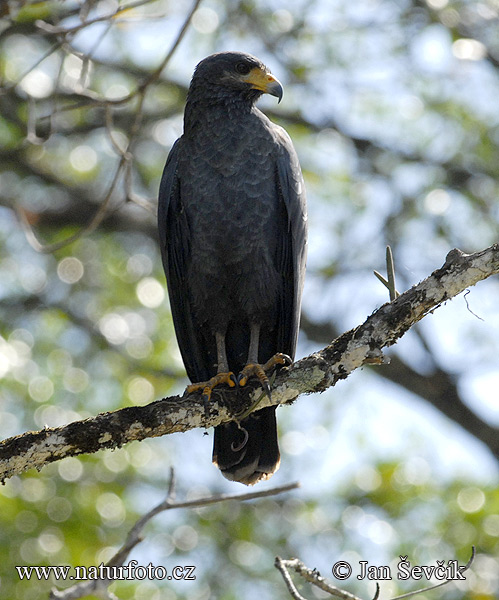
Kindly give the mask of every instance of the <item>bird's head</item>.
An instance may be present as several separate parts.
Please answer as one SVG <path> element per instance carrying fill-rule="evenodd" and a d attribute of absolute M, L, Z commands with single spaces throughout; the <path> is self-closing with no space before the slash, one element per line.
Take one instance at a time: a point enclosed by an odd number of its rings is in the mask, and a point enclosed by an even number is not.
<path fill-rule="evenodd" d="M 277 97 L 280 103 L 283 93 L 283 89 L 280 83 L 260 60 L 249 54 L 237 52 L 221 52 L 207 57 L 198 64 L 191 82 L 190 92 L 201 91 L 206 96 L 218 97 L 231 96 L 240 96 L 253 102 L 264 93 Z"/>

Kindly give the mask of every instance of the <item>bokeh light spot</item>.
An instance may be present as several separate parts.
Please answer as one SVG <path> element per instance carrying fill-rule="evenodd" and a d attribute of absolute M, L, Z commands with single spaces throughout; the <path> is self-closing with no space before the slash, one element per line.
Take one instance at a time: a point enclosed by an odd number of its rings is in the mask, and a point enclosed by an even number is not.
<path fill-rule="evenodd" d="M 81 145 L 73 149 L 69 155 L 69 159 L 72 167 L 77 171 L 84 173 L 93 170 L 97 164 L 97 154 L 94 149 L 89 146 Z"/>
<path fill-rule="evenodd" d="M 137 284 L 136 291 L 139 301 L 145 306 L 149 308 L 156 308 L 161 305 L 165 297 L 164 287 L 153 277 L 145 277 Z"/>
<path fill-rule="evenodd" d="M 499 514 L 492 514 L 494 515 L 489 515 L 484 519 L 483 524 L 483 529 L 486 534 L 499 539 Z"/>
<path fill-rule="evenodd" d="M 58 263 L 57 270 L 58 277 L 64 282 L 69 284 L 73 284 L 80 280 L 83 276 L 84 272 L 84 268 L 82 262 L 75 257 L 66 257 Z"/>
<path fill-rule="evenodd" d="M 442 215 L 447 211 L 451 204 L 451 198 L 450 194 L 446 191 L 442 189 L 435 189 L 428 193 L 424 200 L 424 204 L 426 211 L 431 214 L 438 215 Z"/>
<path fill-rule="evenodd" d="M 24 511 L 19 512 L 15 519 L 15 525 L 17 530 L 25 533 L 29 533 L 35 530 L 38 525 L 38 518 L 35 512 L 26 510 L 22 510 Z"/>
<path fill-rule="evenodd" d="M 452 45 L 452 51 L 455 57 L 462 60 L 470 60 L 474 61 L 481 60 L 487 55 L 487 50 L 483 43 L 473 39 L 462 38 L 455 41 Z"/>
<path fill-rule="evenodd" d="M 144 405 L 150 402 L 154 399 L 154 392 L 155 394 L 154 386 L 146 379 L 142 377 L 134 377 L 128 385 L 128 394 L 134 405 Z"/>
<path fill-rule="evenodd" d="M 461 490 L 458 495 L 457 500 L 459 506 L 464 512 L 469 513 L 474 513 L 479 511 L 483 506 L 485 502 L 485 495 L 483 491 L 476 487 L 468 487 Z"/>
<path fill-rule="evenodd" d="M 63 522 L 67 520 L 71 515 L 72 511 L 72 505 L 66 498 L 60 497 L 54 497 L 47 505 L 47 514 L 50 519 L 55 522 Z"/>
<path fill-rule="evenodd" d="M 111 344 L 117 345 L 126 341 L 130 333 L 129 327 L 125 319 L 120 315 L 116 313 L 108 313 L 101 318 L 99 322 L 99 328 L 101 332 Z"/>
<path fill-rule="evenodd" d="M 20 87 L 31 96 L 35 98 L 46 98 L 53 92 L 54 86 L 52 78 L 44 72 L 38 69 L 36 69 L 26 75 L 20 83 Z"/>
<path fill-rule="evenodd" d="M 59 475 L 66 481 L 74 482 L 80 479 L 83 473 L 83 465 L 77 458 L 73 457 L 67 457 L 58 464 Z"/>
<path fill-rule="evenodd" d="M 58 530 L 49 529 L 51 530 L 44 531 L 38 538 L 38 545 L 42 553 L 55 554 L 60 551 L 63 546 L 63 542 L 61 538 L 61 535 Z"/>
<path fill-rule="evenodd" d="M 217 28 L 219 24 L 219 18 L 217 14 L 213 9 L 205 7 L 200 7 L 194 14 L 192 18 L 192 25 L 199 33 L 208 34 L 213 33 Z"/>
<path fill-rule="evenodd" d="M 28 389 L 29 394 L 34 401 L 42 403 L 50 399 L 54 392 L 54 386 L 52 382 L 48 377 L 44 376 L 37 376 L 32 379 L 29 384 Z"/>
<path fill-rule="evenodd" d="M 89 381 L 89 377 L 87 373 L 83 370 L 78 368 L 73 368 L 71 367 L 64 373 L 63 380 L 64 387 L 69 391 L 76 394 L 81 392 L 85 390 L 88 385 Z"/>
<path fill-rule="evenodd" d="M 106 523 L 106 525 L 113 527 L 117 527 L 121 525 L 125 518 L 125 509 L 123 501 L 114 493 L 103 493 L 97 498 L 96 507 L 99 514 Z"/>
<path fill-rule="evenodd" d="M 253 567 L 262 556 L 262 548 L 256 544 L 246 541 L 238 541 L 231 544 L 230 555 L 236 563 L 243 567 Z"/>
<path fill-rule="evenodd" d="M 272 15 L 272 23 L 275 30 L 281 33 L 285 33 L 290 31 L 294 24 L 294 17 L 288 10 L 284 9 L 277 9 Z"/>
<path fill-rule="evenodd" d="M 183 525 L 176 528 L 172 536 L 175 546 L 179 549 L 183 551 L 190 551 L 196 547 L 198 543 L 198 534 L 194 528 L 188 525 Z"/>
<path fill-rule="evenodd" d="M 303 432 L 297 431 L 289 431 L 282 436 L 281 444 L 282 450 L 286 453 L 290 455 L 297 455 L 301 454 L 304 450 L 306 446 L 306 440 Z"/>

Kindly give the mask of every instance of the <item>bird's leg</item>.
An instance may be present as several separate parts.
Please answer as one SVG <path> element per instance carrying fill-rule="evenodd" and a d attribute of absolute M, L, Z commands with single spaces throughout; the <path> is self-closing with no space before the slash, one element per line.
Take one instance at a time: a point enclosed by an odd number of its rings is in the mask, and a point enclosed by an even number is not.
<path fill-rule="evenodd" d="M 217 354 L 217 374 L 209 380 L 204 382 L 195 383 L 187 386 L 186 393 L 190 393 L 201 390 L 203 391 L 203 400 L 207 402 L 210 399 L 212 391 L 217 385 L 225 383 L 232 387 L 236 385 L 235 375 L 229 371 L 225 345 L 225 333 L 216 332 L 215 336 L 216 340 Z"/>
<path fill-rule="evenodd" d="M 282 364 L 291 364 L 292 361 L 290 357 L 282 353 L 277 353 L 273 356 L 264 364 L 259 364 L 258 359 L 260 328 L 260 324 L 252 324 L 250 332 L 250 341 L 247 364 L 241 372 L 238 378 L 238 382 L 240 386 L 246 385 L 248 379 L 252 376 L 256 376 L 260 382 L 263 389 L 269 398 L 271 398 L 271 392 L 267 373 L 277 365 Z"/>

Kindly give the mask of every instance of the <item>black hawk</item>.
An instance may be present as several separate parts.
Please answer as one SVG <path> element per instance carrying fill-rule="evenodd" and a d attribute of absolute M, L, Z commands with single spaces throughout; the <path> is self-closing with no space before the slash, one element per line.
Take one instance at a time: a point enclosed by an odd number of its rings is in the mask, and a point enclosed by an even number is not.
<path fill-rule="evenodd" d="M 184 132 L 171 149 L 161 181 L 158 216 L 161 248 L 175 330 L 186 371 L 193 385 L 187 387 L 188 392 L 201 390 L 207 401 L 216 385 L 243 386 L 250 377 L 256 377 L 270 394 L 266 372 L 295 354 L 305 267 L 307 221 L 304 184 L 297 156 L 287 133 L 268 119 L 254 104 L 264 92 L 282 99 L 282 86 L 261 61 L 250 55 L 237 52 L 222 52 L 210 56 L 198 63 L 189 88 L 184 115 Z M 253 413 L 239 424 L 230 421 L 215 428 L 213 459 L 227 479 L 250 485 L 268 478 L 278 469 L 280 459 L 274 406 Z"/>

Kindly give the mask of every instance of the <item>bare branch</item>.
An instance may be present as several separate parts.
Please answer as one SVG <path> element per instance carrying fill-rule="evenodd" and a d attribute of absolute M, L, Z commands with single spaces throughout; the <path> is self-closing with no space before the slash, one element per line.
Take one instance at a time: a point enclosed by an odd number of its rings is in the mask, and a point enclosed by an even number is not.
<path fill-rule="evenodd" d="M 308 568 L 303 562 L 296 558 L 286 560 L 276 557 L 274 565 L 281 573 L 288 589 L 292 597 L 296 600 L 307 600 L 300 595 L 293 582 L 289 573 L 288 569 L 293 569 L 308 582 L 335 597 L 345 600 L 361 600 L 360 598 L 350 593 L 331 584 L 315 569 Z M 435 589 L 446 585 L 455 579 L 447 579 L 441 583 L 423 588 L 391 598 L 391 600 L 403 600 Z M 469 569 L 475 558 L 475 548 L 473 545 L 471 557 L 465 566 L 459 568 L 460 574 Z M 380 586 L 376 582 L 376 591 L 373 600 L 377 600 L 379 596 Z"/>
<path fill-rule="evenodd" d="M 455 377 L 440 367 L 420 328 L 412 329 L 426 351 L 431 371 L 423 374 L 404 361 L 395 353 L 391 354 L 388 368 L 376 370 L 378 375 L 388 380 L 418 396 L 432 405 L 449 418 L 488 447 L 493 455 L 499 460 L 499 437 L 497 428 L 475 414 L 465 403 L 460 395 L 457 382 Z M 301 321 L 301 326 L 308 338 L 320 344 L 325 344 L 339 335 L 331 320 L 316 322 L 310 320 L 305 313 Z"/>
<path fill-rule="evenodd" d="M 267 396 L 259 402 L 259 408 L 293 402 L 299 395 L 323 391 L 365 364 L 383 363 L 383 348 L 393 345 L 409 328 L 450 299 L 480 281 L 499 272 L 499 243 L 482 251 L 467 255 L 456 249 L 448 253 L 445 264 L 420 283 L 401 295 L 395 300 L 380 307 L 360 326 L 342 335 L 322 350 L 300 360 L 279 372 L 273 385 L 271 401 Z M 46 464 L 70 456 L 95 452 L 100 449 L 121 447 L 128 442 L 192 429 L 198 427 L 211 427 L 233 419 L 233 415 L 256 402 L 260 395 L 260 389 L 217 390 L 209 406 L 209 415 L 198 393 L 161 399 L 146 406 L 128 407 L 64 426 L 26 433 L 0 442 L 0 481 L 32 468 L 40 468 Z"/>
<path fill-rule="evenodd" d="M 145 87 L 156 81 L 171 59 L 173 55 L 186 33 L 194 14 L 199 7 L 202 0 L 195 0 L 193 5 L 182 26 L 170 50 L 163 60 L 153 73 L 146 80 L 142 86 Z"/>
<path fill-rule="evenodd" d="M 273 496 L 298 488 L 300 484 L 297 482 L 256 492 L 233 494 L 221 494 L 202 497 L 195 500 L 180 502 L 174 502 L 174 486 L 175 478 L 173 469 L 171 469 L 167 495 L 166 499 L 139 519 L 130 530 L 122 546 L 106 564 L 105 567 L 118 567 L 124 564 L 131 550 L 143 540 L 142 532 L 146 524 L 156 515 L 167 510 L 182 508 L 198 508 L 231 500 L 243 501 Z M 52 590 L 50 596 L 51 600 L 76 600 L 90 594 L 108 594 L 102 597 L 114 598 L 107 589 L 111 581 L 104 578 L 92 580 L 83 581 L 62 591 Z"/>
<path fill-rule="evenodd" d="M 291 568 L 307 581 L 324 591 L 342 600 L 362 600 L 356 596 L 329 583 L 316 569 L 309 569 L 303 562 L 296 558 L 286 560 L 276 557 L 274 565 L 279 569 L 288 588 L 293 598 L 297 600 L 307 600 L 299 594 L 294 585 L 287 569 Z"/>
<path fill-rule="evenodd" d="M 14 81 L 9 84 L 5 86 L 0 87 L 2 94 L 14 88 L 21 83 L 24 78 L 32 72 L 44 61 L 61 47 L 62 43 L 60 42 L 53 45 L 35 61 L 31 64 L 29 68 L 20 75 Z"/>
<path fill-rule="evenodd" d="M 298 559 L 284 560 L 277 556 L 275 560 L 274 566 L 280 571 L 282 576 L 291 595 L 295 600 L 306 600 L 298 591 L 295 586 L 287 569 L 288 563 Z"/>
<path fill-rule="evenodd" d="M 28 242 L 35 250 L 45 253 L 52 253 L 70 244 L 95 230 L 109 213 L 109 206 L 112 195 L 123 172 L 125 176 L 126 200 L 130 199 L 146 208 L 150 209 L 148 201 L 134 194 L 132 190 L 131 167 L 133 159 L 132 148 L 141 126 L 143 114 L 143 109 L 146 93 L 150 86 L 157 81 L 178 47 L 188 29 L 193 16 L 202 0 L 195 0 L 170 49 L 158 67 L 135 89 L 124 97 L 117 100 L 103 99 L 90 90 L 79 90 L 79 94 L 90 98 L 89 107 L 104 106 L 106 110 L 106 127 L 112 144 L 120 159 L 119 163 L 107 193 L 94 216 L 89 223 L 72 235 L 61 241 L 49 244 L 42 243 L 36 235 L 23 208 L 18 207 L 18 214 Z M 128 103 L 136 98 L 138 99 L 137 105 L 126 148 L 122 149 L 113 134 L 111 107 Z M 102 21 L 107 21 L 124 11 L 147 3 L 151 0 L 141 0 L 116 10 L 114 14 L 88 21 L 69 29 L 62 29 L 41 21 L 36 22 L 38 27 L 51 33 L 69 35 L 91 24 Z M 32 142 L 37 141 L 34 122 L 31 118 L 28 132 Z M 81 58 L 88 61 L 88 55 Z M 74 104 L 70 109 L 78 107 Z M 33 108 L 29 114 L 33 116 Z M 59 46 L 54 46 L 52 52 Z"/>
<path fill-rule="evenodd" d="M 41 30 L 50 34 L 61 34 L 66 35 L 73 34 L 87 27 L 100 22 L 107 22 L 113 20 L 117 22 L 117 17 L 122 13 L 149 3 L 155 0 L 138 0 L 138 1 L 119 7 L 112 13 L 97 17 L 93 19 L 84 21 L 78 25 L 71 27 L 60 27 L 54 26 L 42 20 L 37 20 L 35 24 Z"/>
<path fill-rule="evenodd" d="M 437 584 L 433 585 L 410 592 L 392 598 L 389 600 L 401 600 L 416 596 L 422 593 L 427 592 L 446 585 L 455 580 L 451 579 L 448 579 Z M 476 555 L 476 551 L 475 546 L 472 546 L 472 552 L 467 564 L 459 569 L 461 573 L 469 569 L 473 562 Z"/>
<path fill-rule="evenodd" d="M 390 302 L 397 298 L 400 294 L 396 289 L 394 264 L 392 251 L 390 246 L 386 246 L 386 256 L 387 276 L 386 280 L 378 271 L 374 271 L 375 276 L 385 285 L 389 291 Z"/>
<path fill-rule="evenodd" d="M 70 244 L 79 239 L 83 236 L 90 233 L 96 229 L 109 212 L 109 207 L 112 196 L 120 177 L 122 169 L 126 163 L 126 158 L 122 157 L 105 197 L 90 222 L 73 234 L 61 241 L 50 244 L 45 244 L 39 241 L 30 223 L 25 210 L 22 206 L 17 206 L 17 212 L 24 230 L 27 241 L 36 251 L 43 253 L 52 253 Z"/>

